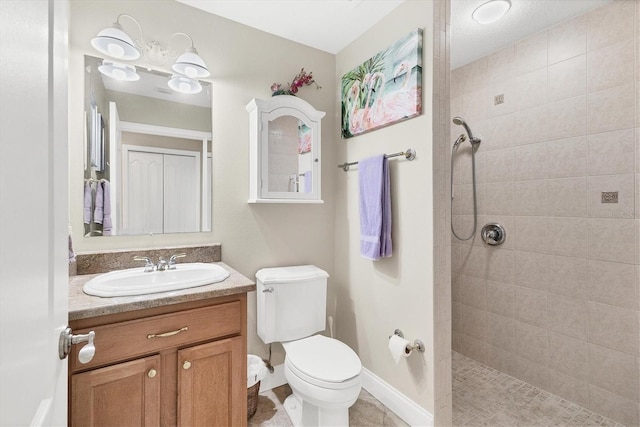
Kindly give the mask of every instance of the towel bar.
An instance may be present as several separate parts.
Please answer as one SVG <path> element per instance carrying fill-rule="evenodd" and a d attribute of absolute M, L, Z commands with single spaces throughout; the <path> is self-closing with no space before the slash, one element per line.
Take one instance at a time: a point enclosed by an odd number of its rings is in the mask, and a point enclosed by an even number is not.
<path fill-rule="evenodd" d="M 416 153 L 414 149 L 409 148 L 406 151 L 387 155 L 384 157 L 389 158 L 401 156 L 405 156 L 406 159 L 410 161 L 415 159 L 416 155 Z M 348 171 L 350 166 L 358 164 L 357 160 L 356 162 L 346 162 L 340 165 L 338 165 L 338 168 L 342 168 L 345 172 Z"/>

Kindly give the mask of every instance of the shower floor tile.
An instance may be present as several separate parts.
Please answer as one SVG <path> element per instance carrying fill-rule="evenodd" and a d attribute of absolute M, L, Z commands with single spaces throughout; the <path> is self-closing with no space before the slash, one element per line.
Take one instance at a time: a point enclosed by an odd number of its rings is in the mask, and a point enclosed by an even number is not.
<path fill-rule="evenodd" d="M 622 425 L 553 394 L 487 366 L 456 352 L 452 352 L 453 376 L 453 426 L 529 427 L 548 426 L 600 426 L 623 427 Z"/>

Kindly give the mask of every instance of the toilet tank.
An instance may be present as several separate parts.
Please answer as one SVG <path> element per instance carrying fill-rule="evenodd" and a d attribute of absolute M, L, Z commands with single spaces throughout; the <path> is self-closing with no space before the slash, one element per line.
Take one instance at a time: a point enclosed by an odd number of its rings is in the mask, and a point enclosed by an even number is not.
<path fill-rule="evenodd" d="M 265 343 L 290 341 L 303 338 L 325 329 L 326 305 L 326 294 L 328 273 L 312 265 L 260 269 L 256 274 L 257 284 L 257 331 L 259 336 Z"/>

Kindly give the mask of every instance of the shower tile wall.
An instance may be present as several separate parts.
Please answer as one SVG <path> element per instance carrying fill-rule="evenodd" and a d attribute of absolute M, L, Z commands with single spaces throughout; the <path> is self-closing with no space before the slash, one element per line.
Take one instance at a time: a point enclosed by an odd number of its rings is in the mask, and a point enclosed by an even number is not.
<path fill-rule="evenodd" d="M 627 425 L 640 424 L 640 105 L 640 0 L 617 0 L 515 43 L 495 53 L 452 71 L 451 86 L 451 116 L 461 115 L 483 140 L 476 156 L 478 208 L 478 233 L 472 241 L 452 241 L 452 349 Z M 455 157 L 453 222 L 459 235 L 468 235 L 472 228 L 473 201 L 469 144 L 465 142 Z M 507 229 L 507 241 L 500 247 L 486 247 L 478 235 L 481 226 L 496 221 Z M 618 203 L 601 203 L 602 192 L 618 192 Z M 451 142 L 464 130 L 458 126 L 451 126 Z M 504 95 L 504 102 L 494 105 L 494 97 Z"/>
<path fill-rule="evenodd" d="M 435 425 L 452 425 L 452 368 L 451 341 L 452 335 L 451 312 L 451 241 L 449 237 L 450 222 L 448 190 L 449 184 L 447 170 L 450 159 L 448 145 L 450 102 L 450 60 L 449 56 L 450 20 L 450 0 L 442 0 L 434 3 L 433 64 L 433 95 L 432 104 L 434 121 L 433 126 L 433 149 L 432 154 L 433 162 L 434 202 L 433 225 L 435 231 L 433 252 L 434 256 L 434 353 L 435 357 L 434 384 L 435 405 L 434 414 Z"/>

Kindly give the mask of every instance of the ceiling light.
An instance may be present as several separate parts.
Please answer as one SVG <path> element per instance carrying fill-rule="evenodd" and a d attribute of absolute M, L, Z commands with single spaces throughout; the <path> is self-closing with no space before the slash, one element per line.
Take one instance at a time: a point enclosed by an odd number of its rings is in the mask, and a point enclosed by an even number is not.
<path fill-rule="evenodd" d="M 202 88 L 201 84 L 196 80 L 185 76 L 179 75 L 173 75 L 168 82 L 168 86 L 175 91 L 185 94 L 195 94 L 201 92 Z"/>
<path fill-rule="evenodd" d="M 111 61 L 105 59 L 102 63 L 98 68 L 98 69 L 102 74 L 120 81 L 136 81 L 140 79 L 140 76 L 136 73 L 135 66 L 127 64 L 123 64 Z"/>
<path fill-rule="evenodd" d="M 477 22 L 481 24 L 489 24 L 497 21 L 505 15 L 512 5 L 509 0 L 492 0 L 481 5 L 474 10 L 471 17 Z"/>

